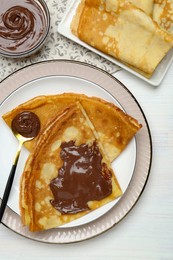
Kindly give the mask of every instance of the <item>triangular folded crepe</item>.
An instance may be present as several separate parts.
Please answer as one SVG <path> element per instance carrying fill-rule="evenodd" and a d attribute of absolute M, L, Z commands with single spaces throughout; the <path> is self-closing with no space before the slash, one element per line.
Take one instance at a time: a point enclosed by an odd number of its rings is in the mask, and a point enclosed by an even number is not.
<path fill-rule="evenodd" d="M 126 114 L 118 107 L 101 99 L 94 97 L 88 97 L 84 95 L 71 93 L 63 93 L 65 94 L 46 96 L 38 96 L 20 105 L 4 115 L 3 118 L 10 127 L 15 116 L 21 112 L 28 111 L 35 113 L 40 120 L 41 126 L 40 134 L 32 141 L 27 143 L 27 147 L 31 152 L 27 161 L 21 178 L 20 193 L 20 202 L 21 216 L 23 224 L 29 226 L 30 231 L 38 231 L 56 227 L 67 223 L 82 216 L 91 211 L 113 200 L 122 194 L 121 189 L 111 168 L 111 161 L 117 157 L 125 148 L 132 138 L 142 126 L 137 120 Z"/>
<path fill-rule="evenodd" d="M 55 116 L 63 110 L 70 105 L 74 104 L 76 101 L 80 101 L 93 127 L 97 133 L 97 138 L 103 146 L 108 156 L 110 161 L 113 161 L 125 148 L 129 142 L 141 127 L 137 120 L 126 114 L 121 109 L 114 105 L 110 103 L 95 97 L 88 97 L 84 95 L 77 94 L 71 93 L 65 93 L 60 95 L 40 96 L 36 97 L 20 105 L 11 111 L 2 116 L 7 124 L 11 127 L 11 123 L 14 117 L 19 113 L 23 111 L 30 111 L 35 113 L 39 117 L 41 124 L 41 130 L 39 135 L 35 139 L 31 141 L 26 143 L 25 145 L 31 152 L 37 140 L 42 133 L 42 130 L 48 122 L 52 120 Z"/>
<path fill-rule="evenodd" d="M 113 200 L 122 194 L 121 189 L 111 169 L 109 160 L 106 158 L 104 149 L 96 139 L 87 119 L 83 114 L 79 106 L 75 105 L 71 105 L 59 114 L 43 129 L 35 147 L 28 158 L 21 181 L 20 200 L 21 215 L 23 224 L 29 226 L 30 231 L 38 231 L 53 228 L 62 225 L 80 217 L 97 208 Z"/>
<path fill-rule="evenodd" d="M 173 34 L 173 0 L 155 0 L 154 3 L 153 15 L 153 19 L 159 24 L 161 28 L 168 32 L 168 33 Z"/>
<path fill-rule="evenodd" d="M 128 1 L 124 0 L 108 0 L 104 1 L 100 0 L 82 0 L 78 8 L 71 24 L 71 28 L 72 32 L 83 41 L 97 49 L 117 59 L 138 71 L 148 77 L 150 77 L 160 62 L 173 45 L 173 37 L 164 31 L 153 21 L 151 17 Z"/>
<path fill-rule="evenodd" d="M 130 2 L 135 6 L 139 8 L 145 12 L 146 14 L 151 15 L 152 15 L 153 11 L 154 0 L 129 0 L 129 2 Z"/>

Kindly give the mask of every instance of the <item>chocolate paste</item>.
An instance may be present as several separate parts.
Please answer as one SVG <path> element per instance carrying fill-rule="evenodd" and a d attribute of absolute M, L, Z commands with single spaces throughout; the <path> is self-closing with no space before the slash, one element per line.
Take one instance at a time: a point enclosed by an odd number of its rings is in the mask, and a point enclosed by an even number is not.
<path fill-rule="evenodd" d="M 40 123 L 39 119 L 35 113 L 29 111 L 25 111 L 16 115 L 12 122 L 12 124 L 11 126 L 13 131 L 16 132 L 25 137 L 36 137 L 40 129 Z"/>
<path fill-rule="evenodd" d="M 45 16 L 44 12 L 41 8 L 35 1 L 31 0 L 14 0 L 10 1 L 6 0 L 1 0 L 0 3 L 0 49 L 10 52 L 14 53 L 18 53 L 23 52 L 29 50 L 35 46 L 40 40 L 44 32 L 46 24 Z"/>
<path fill-rule="evenodd" d="M 106 164 L 102 162 L 102 156 L 99 150 L 99 147 L 95 141 L 92 146 L 89 147 L 86 143 L 79 146 L 75 145 L 74 141 L 69 142 L 62 143 L 60 156 L 63 161 L 63 165 L 58 172 L 58 176 L 51 181 L 50 186 L 52 192 L 55 200 L 51 200 L 51 204 L 58 210 L 63 214 L 72 214 L 84 211 L 89 209 L 87 202 L 96 200 L 98 201 L 106 197 L 112 193 L 112 186 L 111 177 L 112 175 Z"/>

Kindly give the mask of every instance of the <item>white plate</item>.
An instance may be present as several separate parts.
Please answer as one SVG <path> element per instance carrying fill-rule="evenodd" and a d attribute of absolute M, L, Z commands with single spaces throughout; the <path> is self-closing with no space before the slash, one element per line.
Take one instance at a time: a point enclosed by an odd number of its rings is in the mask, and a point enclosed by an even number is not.
<path fill-rule="evenodd" d="M 67 6 L 66 12 L 63 18 L 58 27 L 58 32 L 64 36 L 79 44 L 96 53 L 108 60 L 124 69 L 142 79 L 150 84 L 154 86 L 158 86 L 160 84 L 169 68 L 173 60 L 173 49 L 170 50 L 157 67 L 155 71 L 150 79 L 148 79 L 143 76 L 122 63 L 114 58 L 110 56 L 105 54 L 82 41 L 74 35 L 71 33 L 70 26 L 73 17 L 75 13 L 77 7 L 80 1 L 81 0 L 72 0 L 68 7 Z"/>
<path fill-rule="evenodd" d="M 121 155 L 114 161 L 113 168 L 124 193 L 122 197 L 96 210 L 77 220 L 58 228 L 42 232 L 33 233 L 28 231 L 28 228 L 24 228 L 21 223 L 18 204 L 19 199 L 19 180 L 29 152 L 24 148 L 22 151 L 7 208 L 4 215 L 3 223 L 16 232 L 26 237 L 43 242 L 56 243 L 66 243 L 79 241 L 93 237 L 107 230 L 116 224 L 125 217 L 132 208 L 139 198 L 145 186 L 149 173 L 151 162 L 151 138 L 147 122 L 143 113 L 137 102 L 128 90 L 118 81 L 113 77 L 103 71 L 82 63 L 62 60 L 60 61 L 53 61 L 43 62 L 32 65 L 20 70 L 4 80 L 0 86 L 0 101 L 4 100 L 0 107 L 0 115 L 1 115 L 29 99 L 42 94 L 56 94 L 66 92 L 84 93 L 90 96 L 96 96 L 114 103 L 119 106 L 142 123 L 143 127 Z M 2 196 L 16 150 L 18 143 L 11 131 L 6 125 L 2 119 L 0 119 L 0 147 L 1 169 L 0 196 Z"/>
<path fill-rule="evenodd" d="M 100 98 L 104 99 L 117 105 L 121 107 L 114 97 L 109 94 L 109 93 L 99 86 L 89 81 L 75 77 L 63 76 L 53 76 L 49 77 L 43 77 L 32 81 L 19 88 L 10 95 L 3 103 L 0 107 L 0 130 L 1 128 L 0 137 L 0 154 L 2 154 L 2 161 L 1 165 L 3 174 L 1 175 L 0 190 L 0 197 L 2 197 L 2 192 L 4 188 L 7 181 L 8 174 L 13 161 L 14 154 L 17 149 L 17 141 L 3 120 L 2 117 L 3 114 L 11 110 L 17 106 L 32 98 L 40 95 L 59 94 L 70 92 L 75 93 L 80 93 L 85 94 L 89 96 L 96 96 Z M 134 138 L 130 143 L 125 151 L 113 162 L 112 167 L 121 186 L 123 193 L 124 193 L 128 186 L 132 176 L 134 169 L 135 165 L 136 151 L 136 144 Z M 13 185 L 8 202 L 8 206 L 14 211 L 19 214 L 19 191 L 20 177 L 23 171 L 25 163 L 29 153 L 26 149 L 23 149 L 20 157 Z M 85 224 L 96 219 L 100 216 L 104 214 L 109 210 L 116 204 L 119 199 L 118 199 L 88 214 L 83 217 L 61 227 L 74 227 L 83 224 Z"/>

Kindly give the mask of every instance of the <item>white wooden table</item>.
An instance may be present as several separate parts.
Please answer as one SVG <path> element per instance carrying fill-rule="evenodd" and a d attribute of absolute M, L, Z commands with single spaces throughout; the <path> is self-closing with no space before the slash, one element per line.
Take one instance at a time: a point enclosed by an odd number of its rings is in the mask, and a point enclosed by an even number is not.
<path fill-rule="evenodd" d="M 158 259 L 162 260 L 173 259 L 173 159 L 172 161 L 173 153 L 173 63 L 160 86 L 154 87 L 146 83 L 125 71 L 116 72 L 115 76 L 126 85 L 139 102 L 147 118 L 150 127 L 153 143 L 153 158 L 150 176 L 146 187 L 140 199 L 134 208 L 122 222 L 107 232 L 95 238 L 80 243 L 63 245 L 53 244 L 45 244 L 27 239 L 11 231 L 3 225 L 0 225 L 0 259 L 3 260 L 11 259 L 16 260 L 21 259 L 28 260 L 57 259 L 94 260 L 107 259 L 111 260 L 115 259 L 119 260 L 124 259 L 130 260 L 135 259 L 153 260 Z"/>

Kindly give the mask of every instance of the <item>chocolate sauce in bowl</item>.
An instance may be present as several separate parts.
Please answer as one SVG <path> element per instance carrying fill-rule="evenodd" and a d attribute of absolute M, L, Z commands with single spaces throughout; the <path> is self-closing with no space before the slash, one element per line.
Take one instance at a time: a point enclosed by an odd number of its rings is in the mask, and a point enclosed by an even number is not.
<path fill-rule="evenodd" d="M 15 116 L 12 122 L 12 124 L 11 126 L 13 131 L 18 133 L 23 136 L 28 138 L 32 137 L 36 137 L 40 130 L 40 121 L 36 114 L 32 112 L 28 111 L 23 111 Z"/>
<path fill-rule="evenodd" d="M 88 203 L 89 201 L 100 200 L 106 197 L 112 193 L 112 184 L 111 179 L 112 175 L 106 164 L 102 162 L 102 156 L 99 150 L 99 147 L 95 141 L 92 146 L 88 146 L 88 144 L 83 144 L 79 146 L 75 145 L 74 140 L 69 142 L 65 142 L 61 144 L 61 151 L 60 156 L 63 161 L 63 165 L 58 172 L 58 176 L 52 180 L 50 184 L 50 188 L 55 199 L 50 201 L 54 208 L 61 212 L 63 214 L 73 214 L 84 211 L 89 210 Z"/>
<path fill-rule="evenodd" d="M 45 29 L 47 25 L 46 22 L 46 16 L 43 8 L 39 5 L 37 1 L 31 0 L 1 0 L 0 3 L 0 50 L 9 52 L 14 53 L 20 53 L 28 51 L 38 44 L 45 33 Z"/>

